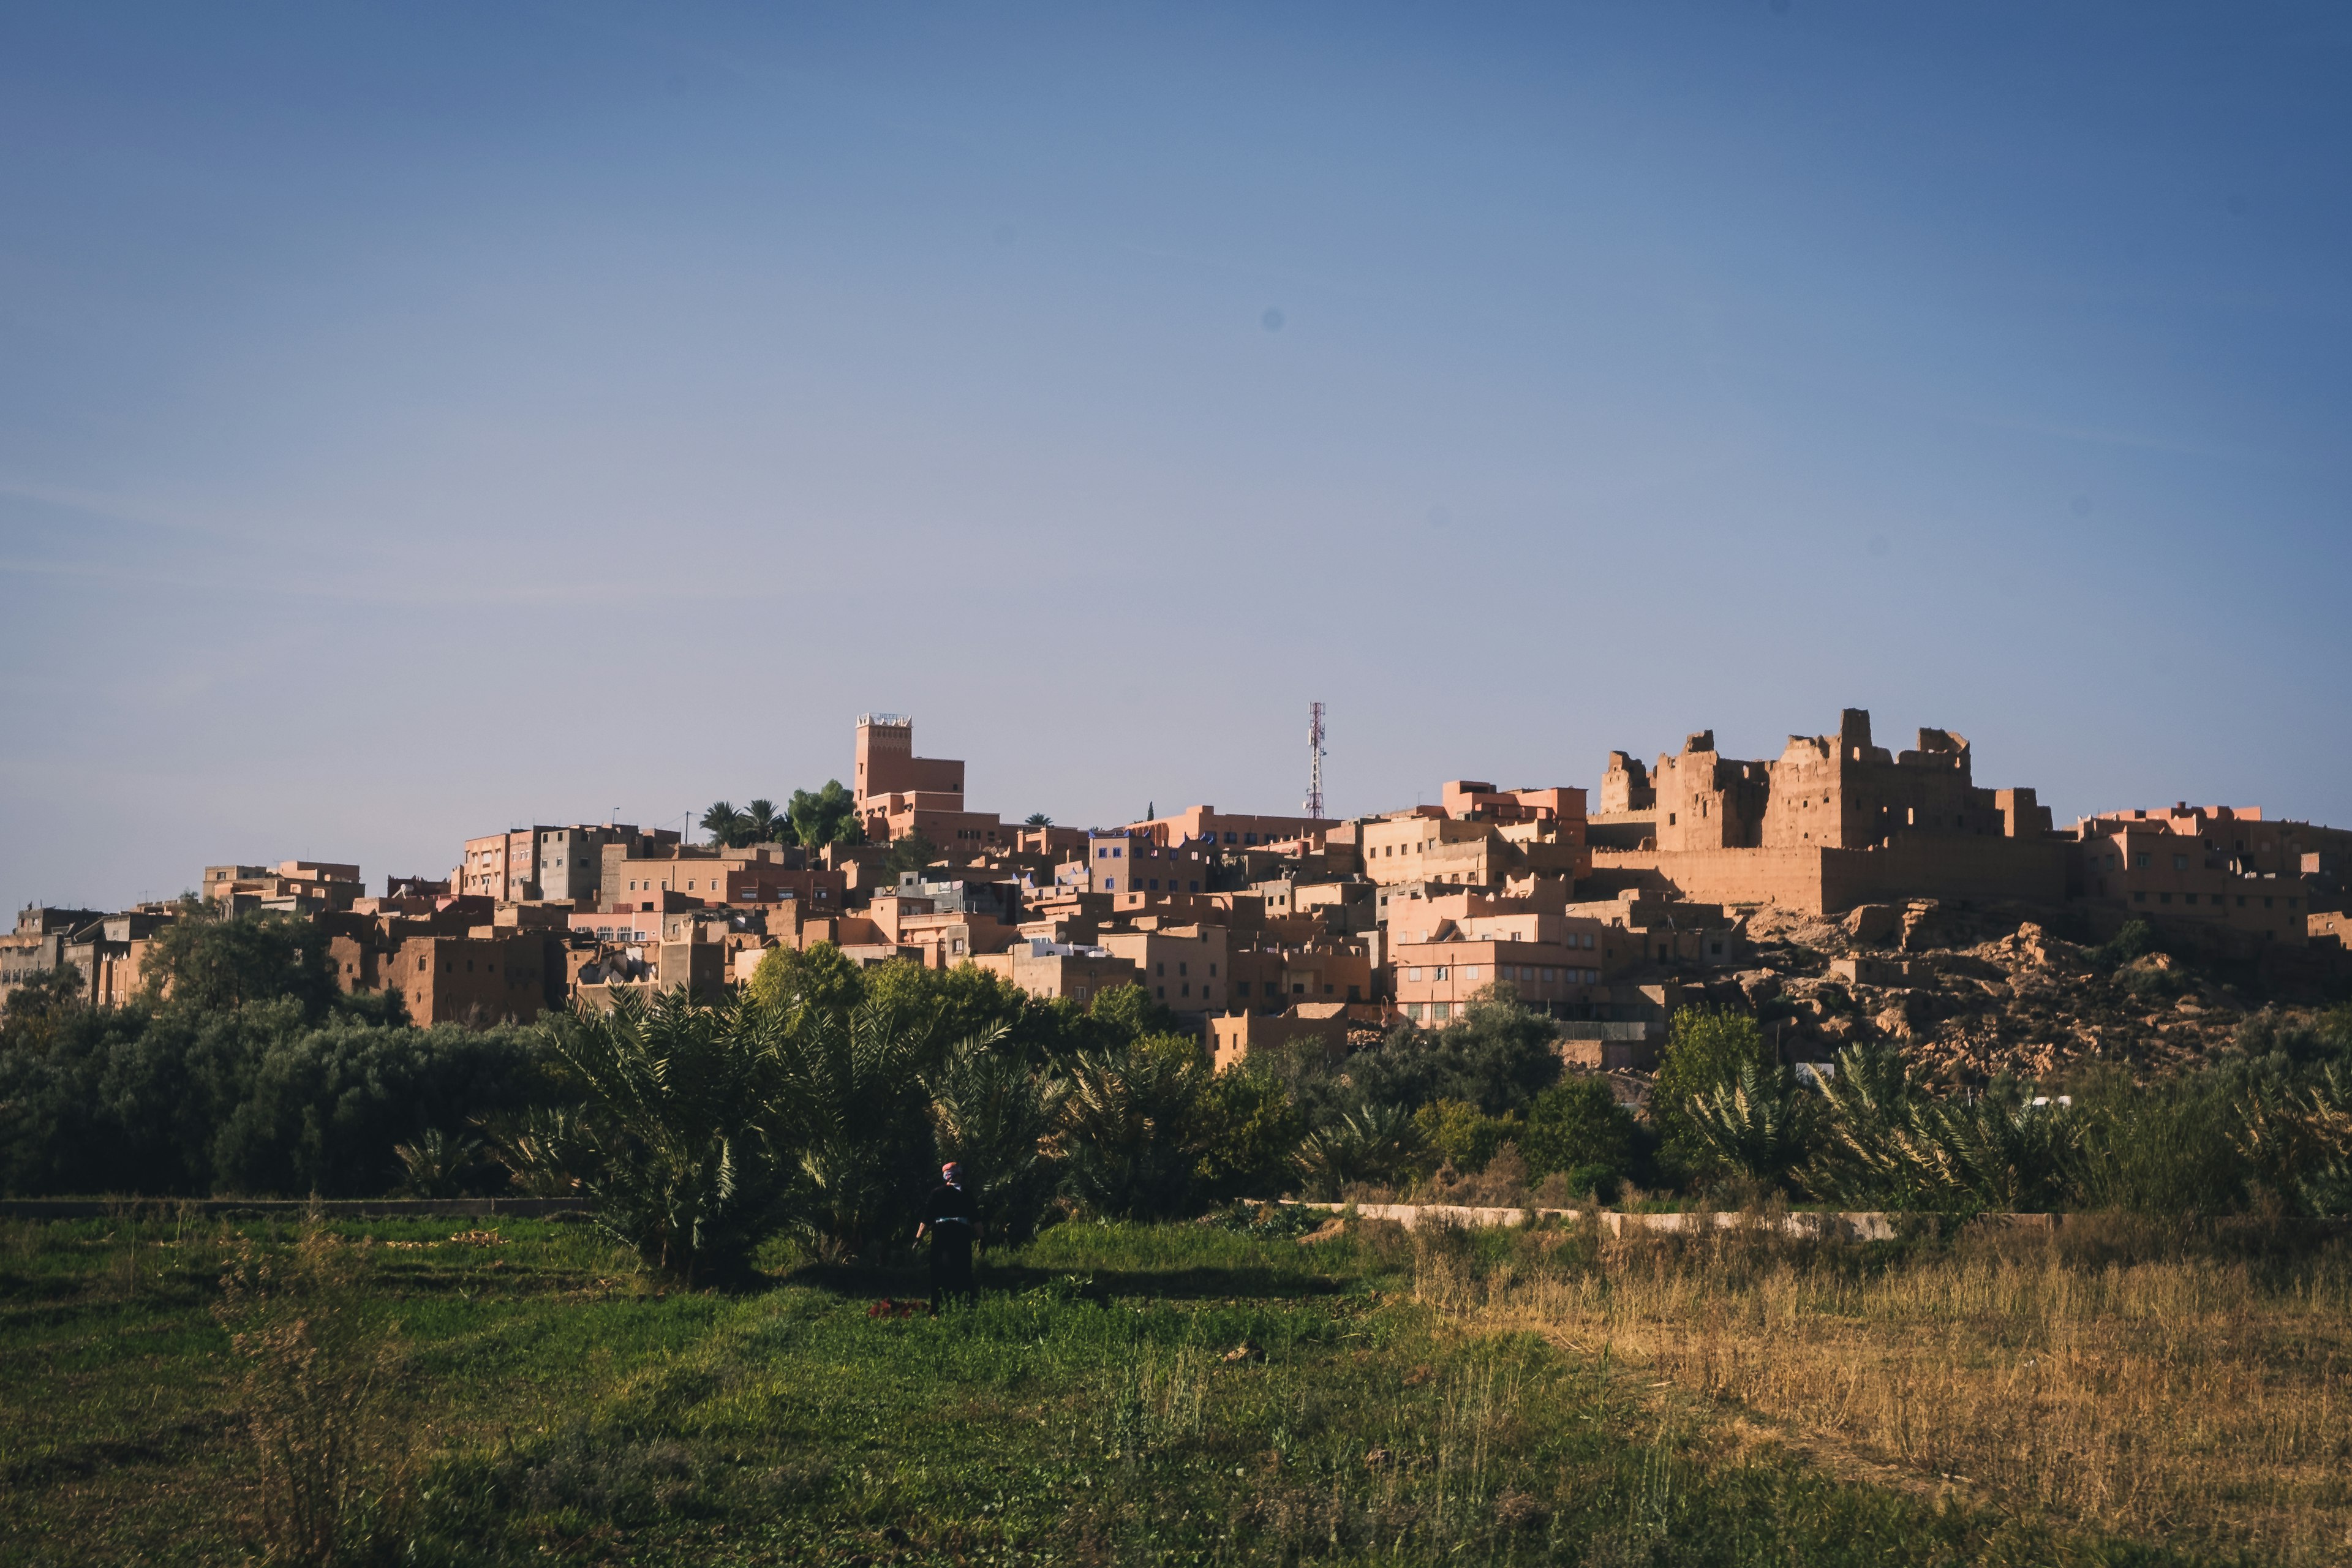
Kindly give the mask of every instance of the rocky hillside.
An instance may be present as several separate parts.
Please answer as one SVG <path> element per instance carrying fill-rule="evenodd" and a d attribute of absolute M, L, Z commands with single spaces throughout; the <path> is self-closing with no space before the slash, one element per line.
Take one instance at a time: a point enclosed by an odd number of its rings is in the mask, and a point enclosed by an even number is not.
<path fill-rule="evenodd" d="M 1825 1058 L 1848 1041 L 1874 1038 L 1898 1042 L 1919 1072 L 1945 1083 L 1979 1083 L 2001 1072 L 2042 1080 L 2084 1061 L 2111 1061 L 2140 1072 L 2173 1071 L 2232 1046 L 2249 1016 L 2311 995 L 2283 999 L 2255 963 L 2168 952 L 2143 942 L 2144 928 L 2100 946 L 2068 941 L 2053 931 L 2062 915 L 2021 906 L 1958 909 L 1922 900 L 1905 906 L 1865 906 L 1833 922 L 1764 910 L 1747 922 L 1754 965 L 1735 975 L 1738 992 L 1797 1059 Z"/>

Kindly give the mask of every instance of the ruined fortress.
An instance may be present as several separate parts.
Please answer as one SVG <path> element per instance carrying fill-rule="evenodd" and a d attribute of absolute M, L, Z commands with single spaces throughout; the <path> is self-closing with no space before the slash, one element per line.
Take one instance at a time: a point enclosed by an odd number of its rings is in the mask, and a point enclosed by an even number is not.
<path fill-rule="evenodd" d="M 1834 734 L 1792 737 L 1776 762 L 1728 759 L 1717 751 L 1712 731 L 1691 734 L 1678 755 L 1660 757 L 1654 770 L 1622 752 L 1612 752 L 1588 830 L 1597 886 L 1676 890 L 1690 900 L 1737 905 L 1770 904 L 1817 914 L 1902 897 L 2003 898 L 2059 903 L 2067 891 L 2068 850 L 2031 788 L 1987 789 L 1974 784 L 1969 742 L 1945 730 L 1921 729 L 1915 748 L 1894 753 L 1874 742 L 1867 711 L 1848 709 Z"/>

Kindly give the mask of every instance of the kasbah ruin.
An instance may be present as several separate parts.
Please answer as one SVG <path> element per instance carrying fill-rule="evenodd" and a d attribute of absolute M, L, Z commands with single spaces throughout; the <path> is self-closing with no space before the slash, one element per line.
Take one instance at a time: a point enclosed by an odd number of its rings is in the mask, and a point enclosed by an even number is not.
<path fill-rule="evenodd" d="M 444 877 L 392 877 L 371 897 L 355 865 L 308 860 L 205 867 L 196 895 L 224 914 L 268 910 L 320 925 L 346 991 L 397 991 L 413 1023 L 522 1021 L 563 1006 L 604 1007 L 625 990 L 684 986 L 715 999 L 746 981 L 768 948 L 832 942 L 857 963 L 979 964 L 1024 992 L 1084 1004 L 1110 987 L 1136 983 L 1202 1036 L 1223 1068 L 1268 1043 L 1307 1037 L 1340 1053 L 1401 1024 L 1442 1028 L 1476 995 L 1499 989 L 1559 1020 L 1563 1048 L 1577 1064 L 1636 1075 L 1654 1062 L 1672 1012 L 1691 1004 L 1752 1007 L 1788 1061 L 1821 1061 L 1859 1038 L 1896 1041 L 1927 1076 L 1963 1085 L 2004 1073 L 2038 1077 L 2088 1057 L 2140 1068 L 2185 1065 L 2222 1046 L 2250 1010 L 2343 994 L 2352 975 L 2344 945 L 2352 832 L 2218 805 L 2116 808 L 2058 828 L 2031 787 L 1979 787 L 1965 737 L 1926 728 L 1902 751 L 1879 743 L 1867 711 L 1847 709 L 1828 733 L 1792 736 L 1777 760 L 1727 758 L 1704 731 L 1652 763 L 1611 752 L 1598 790 L 1445 782 L 1438 803 L 1342 821 L 1321 815 L 1319 705 L 1305 815 L 1242 816 L 1206 806 L 1087 830 L 967 809 L 963 763 L 916 755 L 910 718 L 873 713 L 856 720 L 845 835 L 806 845 L 781 815 L 771 836 L 704 844 L 619 823 L 521 826 L 470 839 Z M 28 906 L 0 950 L 0 995 L 37 973 L 72 963 L 97 1003 L 137 993 L 147 942 L 188 906 L 177 900 L 114 911 Z M 2121 966 L 2084 957 L 2135 921 L 2156 939 Z"/>

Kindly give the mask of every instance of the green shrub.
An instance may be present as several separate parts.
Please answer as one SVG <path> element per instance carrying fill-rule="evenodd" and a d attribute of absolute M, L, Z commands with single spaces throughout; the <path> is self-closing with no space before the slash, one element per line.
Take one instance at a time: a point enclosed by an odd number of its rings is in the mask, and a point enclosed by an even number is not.
<path fill-rule="evenodd" d="M 1442 1100 L 1423 1106 L 1414 1113 L 1413 1121 L 1420 1134 L 1423 1165 L 1433 1168 L 1441 1162 L 1460 1173 L 1483 1172 L 1503 1145 L 1522 1137 L 1525 1126 L 1518 1115 L 1489 1116 L 1475 1106 L 1459 1100 Z"/>
<path fill-rule="evenodd" d="M 1192 1204 L 1201 1149 L 1199 1112 L 1212 1074 L 1198 1040 L 1181 1035 L 1146 1036 L 1123 1050 L 1090 1054 L 1074 1065 L 1066 1119 L 1069 1193 L 1089 1215 L 1112 1218 L 1161 1218 L 1184 1213 Z"/>
<path fill-rule="evenodd" d="M 1597 1074 L 1570 1076 L 1537 1097 L 1531 1104 L 1518 1142 L 1531 1176 L 1538 1179 L 1558 1173 L 1567 1173 L 1572 1194 L 1613 1188 L 1633 1167 L 1638 1127 L 1632 1113 L 1618 1102 L 1608 1079 Z"/>

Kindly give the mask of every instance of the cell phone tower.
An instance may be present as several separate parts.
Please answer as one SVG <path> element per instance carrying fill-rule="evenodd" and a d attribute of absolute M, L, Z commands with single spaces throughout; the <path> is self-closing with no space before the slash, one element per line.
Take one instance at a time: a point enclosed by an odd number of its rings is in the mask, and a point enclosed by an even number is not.
<path fill-rule="evenodd" d="M 1325 704 L 1319 700 L 1310 702 L 1310 771 L 1308 791 L 1304 805 L 1305 815 L 1311 819 L 1321 820 L 1324 816 L 1324 798 L 1322 770 L 1325 752 Z"/>

